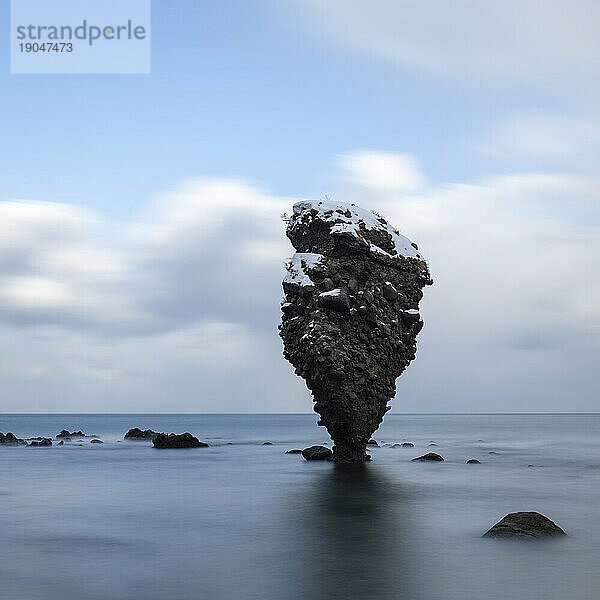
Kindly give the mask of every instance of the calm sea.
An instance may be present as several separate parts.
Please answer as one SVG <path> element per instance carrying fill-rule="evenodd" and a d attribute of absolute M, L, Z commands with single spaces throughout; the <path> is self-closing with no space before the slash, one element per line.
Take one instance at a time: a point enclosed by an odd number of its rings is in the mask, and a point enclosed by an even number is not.
<path fill-rule="evenodd" d="M 372 448 L 373 462 L 361 468 L 341 468 L 329 463 L 310 463 L 283 451 L 330 441 L 324 429 L 316 426 L 317 415 L 1 415 L 0 430 L 20 436 L 54 435 L 64 428 L 99 435 L 105 443 L 31 448 L 0 447 L 0 583 L 3 598 L 30 600 L 133 600 L 288 600 L 355 599 L 504 600 L 598 599 L 600 590 L 600 415 L 389 415 L 375 437 L 381 443 L 414 442 L 415 448 Z M 508 511 L 536 510 L 556 521 L 570 537 L 545 543 L 516 543 L 479 537 Z M 170 432 L 190 431 L 212 446 L 207 449 L 156 451 L 149 442 L 124 442 L 123 434 L 132 426 Z M 409 460 L 432 449 L 445 457 L 445 463 L 414 463 Z M 478 458 L 482 465 L 465 465 L 468 458 Z"/>

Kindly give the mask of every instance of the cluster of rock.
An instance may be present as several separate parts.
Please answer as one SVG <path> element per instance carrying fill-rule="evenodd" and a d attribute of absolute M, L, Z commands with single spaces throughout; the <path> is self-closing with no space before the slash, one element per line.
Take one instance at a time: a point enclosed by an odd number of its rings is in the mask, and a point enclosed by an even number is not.
<path fill-rule="evenodd" d="M 0 433 L 0 444 L 5 445 L 26 445 L 26 442 L 22 439 L 16 437 L 13 433 L 9 432 L 6 434 Z"/>
<path fill-rule="evenodd" d="M 308 201 L 295 204 L 286 232 L 296 252 L 288 264 L 283 286 L 282 321 L 279 327 L 284 344 L 284 354 L 312 392 L 315 411 L 322 415 L 318 425 L 325 425 L 334 441 L 333 458 L 336 462 L 358 462 L 367 460 L 366 446 L 389 408 L 386 403 L 396 394 L 395 380 L 415 357 L 417 335 L 423 326 L 418 309 L 423 287 L 432 283 L 428 268 L 416 245 L 390 226 L 384 218 L 353 204 L 325 201 Z"/>
<path fill-rule="evenodd" d="M 181 434 L 170 433 L 172 434 L 158 433 L 153 440 L 153 444 L 154 448 L 163 449 L 198 448 L 199 447 L 208 447 L 209 445 L 203 442 L 199 441 L 197 437 L 188 432 Z"/>
<path fill-rule="evenodd" d="M 154 440 L 159 433 L 154 431 L 150 429 L 142 430 L 139 428 L 135 427 L 132 428 L 125 434 L 124 439 L 141 440 Z"/>
<path fill-rule="evenodd" d="M 56 439 L 65 438 L 82 437 L 86 437 L 86 436 L 81 430 L 77 431 L 69 432 L 68 430 L 64 429 L 61 432 L 56 435 Z"/>

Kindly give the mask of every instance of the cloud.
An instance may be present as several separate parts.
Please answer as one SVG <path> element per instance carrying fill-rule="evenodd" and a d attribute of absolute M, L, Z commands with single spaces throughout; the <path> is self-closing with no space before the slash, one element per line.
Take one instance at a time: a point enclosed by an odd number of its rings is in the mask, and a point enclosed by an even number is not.
<path fill-rule="evenodd" d="M 297 199 L 277 197 L 240 181 L 196 179 L 159 196 L 133 222 L 116 224 L 69 205 L 26 201 L 0 202 L 0 344 L 12 351 L 0 367 L 4 393 L 2 410 L 75 411 L 309 411 L 309 393 L 282 357 L 277 331 L 283 262 L 292 253 L 280 216 Z M 421 310 L 426 324 L 419 338 L 418 358 L 400 380 L 396 410 L 412 412 L 490 410 L 593 410 L 598 382 L 594 362 L 600 348 L 600 246 L 599 181 L 592 176 L 541 172 L 491 176 L 472 184 L 431 185 L 410 155 L 362 149 L 338 157 L 334 197 L 378 210 L 416 242 L 430 263 L 435 285 L 426 290 Z"/>
<path fill-rule="evenodd" d="M 573 81 L 597 87 L 597 65 L 593 57 L 600 55 L 600 39 L 597 34 L 600 17 L 600 6 L 592 0 L 569 2 L 564 0 L 492 0 L 481 2 L 477 0 L 405 2 L 390 0 L 374 0 L 368 3 L 344 0 L 298 0 L 292 5 L 294 22 L 304 24 L 309 30 L 349 48 L 370 56 L 446 76 L 475 77 L 477 81 L 496 81 L 551 85 L 560 79 L 563 93 Z"/>
<path fill-rule="evenodd" d="M 465 410 L 505 409 L 519 410 L 523 401 L 531 410 L 592 409 L 597 376 L 590 367 L 591 357 L 600 352 L 600 204 L 600 183 L 583 176 L 552 174 L 528 173 L 490 177 L 475 185 L 447 185 L 413 194 L 390 193 L 385 197 L 378 188 L 369 195 L 363 189 L 353 196 L 353 176 L 349 174 L 348 198 L 380 211 L 406 234 L 414 239 L 429 262 L 436 285 L 426 291 L 421 310 L 427 324 L 419 338 L 419 358 L 400 381 L 400 394 L 411 393 L 420 398 L 436 397 L 433 391 L 443 380 L 446 395 L 433 405 L 439 410 L 451 410 L 458 405 Z M 538 386 L 534 392 L 528 391 L 533 374 Z M 563 393 L 570 385 L 572 394 L 568 403 Z M 347 157 L 341 161 L 344 169 L 349 162 Z M 527 398 L 521 387 L 527 382 Z M 409 408 L 418 410 L 418 405 L 409 403 Z"/>

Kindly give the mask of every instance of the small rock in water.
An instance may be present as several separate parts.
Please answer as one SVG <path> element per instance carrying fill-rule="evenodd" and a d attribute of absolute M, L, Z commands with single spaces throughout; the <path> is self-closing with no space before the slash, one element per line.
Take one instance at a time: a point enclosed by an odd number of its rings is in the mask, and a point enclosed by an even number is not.
<path fill-rule="evenodd" d="M 367 445 L 372 446 L 380 447 L 377 441 L 373 439 L 370 439 L 367 443 Z"/>
<path fill-rule="evenodd" d="M 102 440 L 98 439 L 92 439 L 90 442 L 90 443 L 95 444 L 103 444 L 104 442 Z"/>
<path fill-rule="evenodd" d="M 29 447 L 45 447 L 52 446 L 52 440 L 48 438 L 43 438 L 40 440 L 34 440 L 30 442 Z"/>
<path fill-rule="evenodd" d="M 491 451 L 487 454 L 494 455 L 500 455 L 500 453 L 493 451 Z"/>
<path fill-rule="evenodd" d="M 56 445 L 64 445 L 64 441 L 62 440 Z"/>
<path fill-rule="evenodd" d="M 444 461 L 443 457 L 435 453 L 430 452 L 422 456 L 415 458 L 412 459 L 412 461 L 425 461 L 440 462 Z"/>
<path fill-rule="evenodd" d="M 410 442 L 405 442 L 400 445 L 403 447 L 414 447 L 414 444 Z"/>
<path fill-rule="evenodd" d="M 302 450 L 298 449 L 291 449 L 284 452 L 287 454 L 302 454 Z"/>
<path fill-rule="evenodd" d="M 481 462 L 479 460 L 475 459 L 470 459 L 466 461 L 466 464 L 481 464 Z"/>
<path fill-rule="evenodd" d="M 323 446 L 316 445 L 306 448 L 302 451 L 302 455 L 307 461 L 324 460 L 333 460 L 333 454 L 331 450 Z"/>
<path fill-rule="evenodd" d="M 168 435 L 164 433 L 158 434 L 153 440 L 153 447 L 160 449 L 174 449 L 189 448 L 208 447 L 209 445 L 200 441 L 190 433 L 187 432 L 182 434 L 176 434 L 172 433 Z"/>
<path fill-rule="evenodd" d="M 543 515 L 537 512 L 517 512 L 508 514 L 485 533 L 482 537 L 503 538 L 530 539 L 540 539 L 558 536 L 566 536 L 565 531 L 552 521 Z"/>
<path fill-rule="evenodd" d="M 81 430 L 70 433 L 68 430 L 63 429 L 60 433 L 55 436 L 57 439 L 62 438 L 83 437 L 85 437 L 85 435 Z"/>
<path fill-rule="evenodd" d="M 262 445 L 273 445 L 272 442 L 268 441 L 266 441 L 262 443 L 264 444 Z"/>
<path fill-rule="evenodd" d="M 142 430 L 136 427 L 132 428 L 125 434 L 124 439 L 144 440 L 153 439 L 160 433 L 154 431 L 150 429 Z"/>

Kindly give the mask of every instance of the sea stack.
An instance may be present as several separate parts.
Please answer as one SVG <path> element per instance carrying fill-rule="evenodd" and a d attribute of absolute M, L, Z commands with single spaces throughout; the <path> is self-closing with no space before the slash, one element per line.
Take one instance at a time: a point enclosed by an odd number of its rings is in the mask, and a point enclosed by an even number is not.
<path fill-rule="evenodd" d="M 296 251 L 287 265 L 287 273 L 283 281 L 282 321 L 279 328 L 284 344 L 284 354 L 313 393 L 314 409 L 322 417 L 317 424 L 325 426 L 334 441 L 333 460 L 341 464 L 367 461 L 366 446 L 382 420 L 396 391 L 395 381 L 415 357 L 417 335 L 424 325 L 418 310 L 423 288 L 433 283 L 426 263 L 417 246 L 377 214 L 352 204 L 322 200 L 300 202 L 294 205 L 286 233 Z"/>

